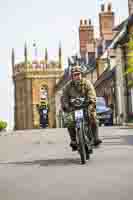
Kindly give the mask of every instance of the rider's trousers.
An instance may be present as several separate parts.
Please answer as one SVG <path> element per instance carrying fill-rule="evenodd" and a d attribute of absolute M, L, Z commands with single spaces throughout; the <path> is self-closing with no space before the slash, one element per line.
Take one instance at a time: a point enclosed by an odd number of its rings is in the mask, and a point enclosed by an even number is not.
<path fill-rule="evenodd" d="M 76 141 L 76 131 L 74 127 L 70 127 L 72 128 L 68 128 L 68 130 L 70 137 L 71 141 Z"/>

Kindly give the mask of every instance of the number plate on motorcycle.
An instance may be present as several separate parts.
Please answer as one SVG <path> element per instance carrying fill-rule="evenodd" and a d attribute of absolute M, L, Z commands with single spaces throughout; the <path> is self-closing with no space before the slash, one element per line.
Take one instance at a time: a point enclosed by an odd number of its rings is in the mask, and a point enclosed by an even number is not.
<path fill-rule="evenodd" d="M 81 119 L 83 118 L 83 110 L 82 109 L 80 110 L 76 110 L 75 113 L 75 118 L 78 119 L 76 118 Z"/>

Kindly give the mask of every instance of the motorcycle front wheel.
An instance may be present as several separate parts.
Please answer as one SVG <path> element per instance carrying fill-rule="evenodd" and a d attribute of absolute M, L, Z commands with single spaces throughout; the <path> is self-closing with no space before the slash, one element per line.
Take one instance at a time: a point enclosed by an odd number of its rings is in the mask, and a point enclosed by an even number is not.
<path fill-rule="evenodd" d="M 85 143 L 83 135 L 82 128 L 78 128 L 80 129 L 77 129 L 77 134 L 79 145 L 78 143 L 79 147 L 79 151 L 81 159 L 81 164 L 85 164 L 86 162 L 86 152 Z"/>

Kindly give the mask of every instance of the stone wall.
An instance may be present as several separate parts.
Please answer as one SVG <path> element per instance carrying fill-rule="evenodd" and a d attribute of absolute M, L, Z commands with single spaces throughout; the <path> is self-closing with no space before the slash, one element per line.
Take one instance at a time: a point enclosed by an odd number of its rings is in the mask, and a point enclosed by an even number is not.
<path fill-rule="evenodd" d="M 19 130 L 23 129 L 27 129 L 40 128 L 40 118 L 37 106 L 38 105 L 40 104 L 40 88 L 44 85 L 46 85 L 48 89 L 48 94 L 49 114 L 48 113 L 49 120 L 48 118 L 49 123 L 49 127 L 52 128 L 56 127 L 56 116 L 55 95 L 55 90 L 56 84 L 62 75 L 64 71 L 63 70 L 56 67 L 55 68 L 55 63 L 53 69 L 51 64 L 48 70 L 31 68 L 31 67 L 25 70 L 25 68 L 22 70 L 18 71 L 18 67 L 16 66 L 17 71 L 13 72 L 15 73 L 13 77 L 14 83 L 15 97 L 14 95 L 15 102 L 14 115 L 15 125 L 15 129 Z"/>

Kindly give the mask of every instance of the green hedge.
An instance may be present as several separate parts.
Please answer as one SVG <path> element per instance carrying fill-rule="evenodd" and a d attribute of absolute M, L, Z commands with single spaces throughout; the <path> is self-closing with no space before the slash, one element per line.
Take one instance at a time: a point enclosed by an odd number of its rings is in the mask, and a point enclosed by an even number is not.
<path fill-rule="evenodd" d="M 129 123 L 133 123 L 133 112 L 129 112 L 131 113 L 128 113 L 128 121 Z"/>
<path fill-rule="evenodd" d="M 4 128 L 5 130 L 7 126 L 7 122 L 0 120 L 0 131 L 4 130 Z"/>

